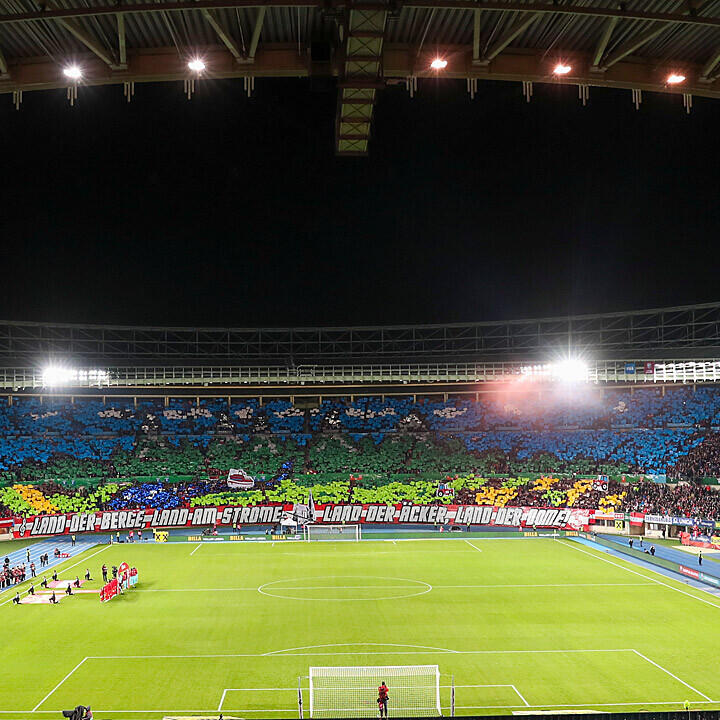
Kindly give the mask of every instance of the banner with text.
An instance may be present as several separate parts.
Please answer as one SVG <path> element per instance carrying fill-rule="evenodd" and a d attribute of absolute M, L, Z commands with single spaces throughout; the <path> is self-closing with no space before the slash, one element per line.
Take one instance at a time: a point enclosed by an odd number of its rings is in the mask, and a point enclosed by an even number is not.
<path fill-rule="evenodd" d="M 507 507 L 466 505 L 418 505 L 397 503 L 389 505 L 375 504 L 315 504 L 315 523 L 372 523 L 450 525 L 476 525 L 536 529 L 578 530 L 588 525 L 593 510 L 561 508 Z M 123 531 L 156 528 L 214 526 L 238 527 L 243 525 L 280 524 L 283 513 L 292 511 L 292 504 L 269 504 L 244 507 L 234 506 L 179 508 L 165 510 L 139 509 L 34 516 L 13 519 L 13 534 L 15 538 L 94 532 L 117 533 Z"/>

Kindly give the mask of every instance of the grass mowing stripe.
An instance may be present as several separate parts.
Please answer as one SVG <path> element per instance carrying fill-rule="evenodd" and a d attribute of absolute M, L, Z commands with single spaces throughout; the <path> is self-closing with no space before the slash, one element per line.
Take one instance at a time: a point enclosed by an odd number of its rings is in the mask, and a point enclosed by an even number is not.
<path fill-rule="evenodd" d="M 635 653 L 640 657 L 656 667 L 687 687 L 694 692 L 704 698 L 709 702 L 715 702 L 706 695 L 695 688 L 668 670 L 649 658 L 638 651 L 634 650 Z"/>
<path fill-rule="evenodd" d="M 658 584 L 711 606 L 720 609 L 720 605 L 714 603 L 678 588 L 624 566 L 610 560 L 606 558 L 587 551 L 566 542 L 557 540 L 562 545 L 619 568 L 631 573 L 647 579 Z M 657 571 L 647 568 L 649 572 L 655 573 Z"/>

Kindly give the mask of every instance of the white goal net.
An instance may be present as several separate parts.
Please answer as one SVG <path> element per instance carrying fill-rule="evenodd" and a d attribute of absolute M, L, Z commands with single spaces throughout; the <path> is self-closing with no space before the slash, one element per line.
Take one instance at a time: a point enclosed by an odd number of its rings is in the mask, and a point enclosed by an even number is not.
<path fill-rule="evenodd" d="M 309 713 L 311 718 L 377 718 L 379 713 L 378 701 L 378 688 L 383 681 L 388 687 L 388 717 L 428 717 L 441 716 L 439 673 L 438 665 L 417 665 L 413 666 L 317 667 L 309 667 Z"/>
<path fill-rule="evenodd" d="M 337 541 L 359 541 L 362 535 L 360 525 L 342 525 L 320 524 L 309 524 L 304 526 L 304 539 L 308 541 L 314 540 Z"/>

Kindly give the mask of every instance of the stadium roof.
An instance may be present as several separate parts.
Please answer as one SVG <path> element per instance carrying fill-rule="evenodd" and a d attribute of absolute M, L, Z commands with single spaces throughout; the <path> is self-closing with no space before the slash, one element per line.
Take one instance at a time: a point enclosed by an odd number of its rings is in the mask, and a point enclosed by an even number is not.
<path fill-rule="evenodd" d="M 109 326 L 0 321 L 0 365 L 40 366 L 49 362 L 70 363 L 81 366 L 110 365 L 252 364 L 256 363 L 294 365 L 317 363 L 359 362 L 364 363 L 439 361 L 460 362 L 487 360 L 546 361 L 559 354 L 580 354 L 596 360 L 652 360 L 658 358 L 697 358 L 718 357 L 720 349 L 720 303 L 696 305 L 630 312 L 507 321 L 426 325 L 366 326 L 311 328 L 202 328 Z"/>
<path fill-rule="evenodd" d="M 471 96 L 481 80 L 523 81 L 527 99 L 532 93 L 531 83 L 560 83 L 578 85 L 581 100 L 591 85 L 633 90 L 633 101 L 640 102 L 639 90 L 683 94 L 689 111 L 691 95 L 720 98 L 720 0 L 554 0 L 550 2 L 442 0 L 351 2 L 328 0 L 77 0 L 0 0 L 0 93 L 14 93 L 16 104 L 22 100 L 21 91 L 68 87 L 71 100 L 78 85 L 122 84 L 129 100 L 136 82 L 185 81 L 185 90 L 191 95 L 196 75 L 188 69 L 188 61 L 199 56 L 205 61 L 205 78 L 243 78 L 250 93 L 257 77 L 337 77 L 336 151 L 341 155 L 367 154 L 376 92 L 393 83 L 405 83 L 412 92 L 418 78 L 436 75 L 429 63 L 438 56 L 449 61 L 442 76 L 466 80 Z M 83 76 L 77 81 L 63 75 L 69 63 L 77 64 Z M 552 71 L 559 61 L 571 69 L 557 77 Z M 686 78 L 674 85 L 667 82 L 671 74 Z"/>

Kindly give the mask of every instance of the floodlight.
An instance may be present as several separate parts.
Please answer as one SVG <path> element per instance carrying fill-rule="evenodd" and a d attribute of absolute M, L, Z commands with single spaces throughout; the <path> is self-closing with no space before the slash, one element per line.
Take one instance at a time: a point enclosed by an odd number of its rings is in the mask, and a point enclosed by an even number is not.
<path fill-rule="evenodd" d="M 685 75 L 678 73 L 671 73 L 667 79 L 667 84 L 678 84 L 684 82 L 686 78 Z"/>
<path fill-rule="evenodd" d="M 558 63 L 553 70 L 554 75 L 565 75 L 571 72 L 572 68 L 571 66 L 562 63 Z"/>
<path fill-rule="evenodd" d="M 80 67 L 76 65 L 72 65 L 64 68 L 63 70 L 63 74 L 70 79 L 75 80 L 79 80 L 82 76 L 82 71 Z"/>
<path fill-rule="evenodd" d="M 203 60 L 199 58 L 196 58 L 188 62 L 188 68 L 194 72 L 199 73 L 205 70 L 206 66 Z"/>
<path fill-rule="evenodd" d="M 568 358 L 552 364 L 552 375 L 558 380 L 565 382 L 582 382 L 587 381 L 588 373 L 588 367 L 586 363 L 577 358 Z"/>
<path fill-rule="evenodd" d="M 431 64 L 431 68 L 435 70 L 441 70 L 446 68 L 448 64 L 448 61 L 439 57 L 437 57 L 432 60 Z"/>
<path fill-rule="evenodd" d="M 44 367 L 41 373 L 41 378 L 43 386 L 48 387 L 56 387 L 66 385 L 75 384 L 80 386 L 109 385 L 110 375 L 107 370 L 94 368 L 88 369 L 79 369 L 61 366 L 51 366 Z"/>
<path fill-rule="evenodd" d="M 41 376 L 43 385 L 47 387 L 53 387 L 65 384 L 72 378 L 74 372 L 72 369 L 59 366 L 48 366 L 42 370 L 42 374 Z"/>

